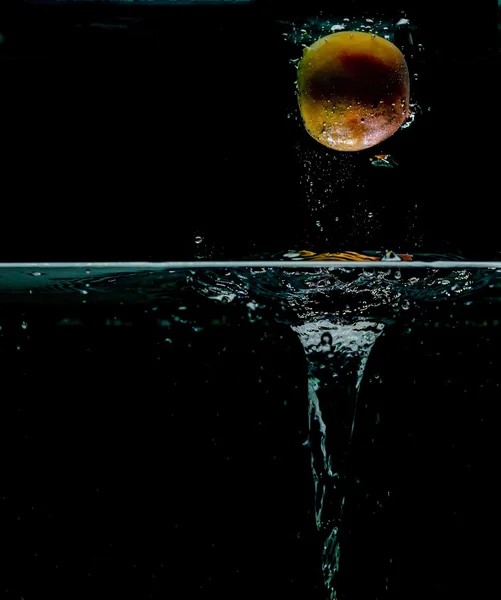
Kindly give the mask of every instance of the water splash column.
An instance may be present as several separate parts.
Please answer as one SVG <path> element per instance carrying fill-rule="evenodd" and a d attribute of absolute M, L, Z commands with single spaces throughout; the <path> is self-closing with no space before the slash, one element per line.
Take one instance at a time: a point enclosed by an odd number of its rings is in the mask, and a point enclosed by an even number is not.
<path fill-rule="evenodd" d="M 313 319 L 293 327 L 304 348 L 308 363 L 309 436 L 307 443 L 311 450 L 311 460 L 314 489 L 315 516 L 317 529 L 322 533 L 324 542 L 322 560 L 324 580 L 330 600 L 338 598 L 338 583 L 340 572 L 342 549 L 343 507 L 351 486 L 356 484 L 356 475 L 351 473 L 349 457 L 351 444 L 356 426 L 358 396 L 367 361 L 377 339 L 384 329 L 384 324 L 361 320 L 348 322 L 331 319 Z"/>

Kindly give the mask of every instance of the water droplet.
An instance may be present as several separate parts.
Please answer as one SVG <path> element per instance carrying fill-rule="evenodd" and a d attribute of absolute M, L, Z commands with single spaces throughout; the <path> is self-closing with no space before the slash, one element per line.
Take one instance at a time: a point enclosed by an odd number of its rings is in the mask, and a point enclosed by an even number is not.
<path fill-rule="evenodd" d="M 410 303 L 407 299 L 403 300 L 401 304 L 401 308 L 404 310 L 408 310 L 410 307 Z"/>
<path fill-rule="evenodd" d="M 36 277 L 40 276 L 43 274 L 40 272 L 33 272 L 32 271 L 31 276 Z"/>
<path fill-rule="evenodd" d="M 86 290 L 80 290 L 80 293 L 84 295 L 87 295 L 88 293 L 88 291 Z"/>
<path fill-rule="evenodd" d="M 366 18 L 365 21 L 368 23 L 374 23 L 374 20 L 370 18 Z"/>
<path fill-rule="evenodd" d="M 315 224 L 316 224 L 317 227 L 321 227 L 321 223 L 318 219 Z"/>
<path fill-rule="evenodd" d="M 401 261 L 401 258 L 391 250 L 387 250 L 389 251 L 386 251 L 381 259 L 383 261 Z"/>
<path fill-rule="evenodd" d="M 28 326 L 28 325 L 24 320 L 21 324 L 21 328 L 24 330 L 26 330 Z"/>
<path fill-rule="evenodd" d="M 344 18 L 343 21 L 345 22 L 349 22 L 350 20 L 350 18 Z"/>
<path fill-rule="evenodd" d="M 203 241 L 203 240 L 202 236 L 196 236 L 194 240 L 197 245 L 201 244 Z"/>
<path fill-rule="evenodd" d="M 417 73 L 416 72 L 413 76 L 414 80 L 418 80 L 418 78 L 419 78 Z"/>
<path fill-rule="evenodd" d="M 398 166 L 398 163 L 389 155 L 376 155 L 369 159 L 373 167 L 378 167 L 393 168 Z"/>

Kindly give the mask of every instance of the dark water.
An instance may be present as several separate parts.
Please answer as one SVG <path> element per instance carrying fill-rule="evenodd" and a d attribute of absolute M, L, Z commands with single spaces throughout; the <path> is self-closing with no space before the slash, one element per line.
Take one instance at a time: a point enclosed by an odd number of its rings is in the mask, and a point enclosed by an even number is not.
<path fill-rule="evenodd" d="M 466 268 L 459 263 L 382 264 L 362 267 L 352 262 L 327 266 L 289 262 L 287 267 L 163 268 L 153 265 L 3 267 L 1 273 L 0 345 L 4 395 L 2 405 L 2 579 L 7 598 L 67 597 L 68 589 L 81 589 L 89 598 L 129 593 L 139 597 L 201 597 L 233 597 L 244 592 L 316 598 L 484 598 L 493 567 L 490 543 L 497 530 L 495 479 L 498 451 L 495 433 L 499 391 L 500 267 Z"/>

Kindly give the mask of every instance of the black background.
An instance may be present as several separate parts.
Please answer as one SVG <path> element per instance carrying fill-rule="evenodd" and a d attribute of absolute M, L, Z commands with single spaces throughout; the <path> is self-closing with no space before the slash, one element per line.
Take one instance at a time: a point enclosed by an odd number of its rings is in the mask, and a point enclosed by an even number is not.
<path fill-rule="evenodd" d="M 498 40 L 496 2 L 480 2 L 466 9 L 431 2 L 407 3 L 309 2 L 293 8 L 288 2 L 260 2 L 242 6 L 151 6 L 106 4 L 35 6 L 19 2 L 2 2 L 0 60 L 2 76 L 2 223 L 0 253 L 1 260 L 107 260 L 178 259 L 198 256 L 233 259 L 303 247 L 331 251 L 393 248 L 404 252 L 451 253 L 473 258 L 498 258 L 496 180 Z M 420 105 L 432 108 L 409 129 L 398 134 L 382 148 L 398 158 L 399 169 L 388 171 L 371 168 L 366 152 L 350 158 L 350 168 L 364 185 L 334 185 L 334 193 L 323 199 L 322 232 L 315 228 L 310 202 L 300 177 L 304 172 L 303 156 L 296 147 L 314 150 L 319 172 L 327 166 L 332 182 L 340 181 L 336 156 L 322 149 L 286 116 L 296 108 L 291 53 L 298 53 L 283 39 L 283 27 L 276 20 L 295 20 L 322 13 L 324 17 L 364 14 L 369 10 L 397 20 L 404 10 L 416 28 L 414 37 L 426 46 L 425 58 L 416 67 L 421 78 L 414 92 Z M 193 243 L 197 234 L 205 238 L 202 248 Z M 364 222 L 367 211 L 374 214 L 372 222 Z"/>
<path fill-rule="evenodd" d="M 342 230 L 327 222 L 323 233 L 312 227 L 296 146 L 318 149 L 287 117 L 294 103 L 289 52 L 276 19 L 295 19 L 321 9 L 312 2 L 303 10 L 258 1 L 253 7 L 139 9 L 135 7 L 23 8 L 21 3 L 1 3 L 3 108 L 1 260 L 179 259 L 195 256 L 194 235 L 203 235 L 214 257 L 237 258 L 304 245 L 328 249 L 394 246 L 405 251 L 449 252 L 482 258 L 498 257 L 496 190 L 496 6 L 477 4 L 473 13 L 426 3 L 407 9 L 429 51 L 421 72 L 421 99 L 433 107 L 429 115 L 390 143 L 402 167 L 388 174 L 354 163 L 367 185 L 337 189 L 331 210 L 345 221 Z M 314 530 L 310 460 L 306 439 L 306 365 L 297 338 L 285 327 L 249 323 L 226 307 L 200 306 L 197 314 L 227 322 L 191 336 L 180 328 L 169 347 L 151 314 L 124 308 L 120 318 L 134 321 L 134 327 L 103 327 L 104 320 L 120 314 L 118 308 L 81 314 L 85 328 L 60 327 L 61 307 L 2 307 L 2 528 L 2 595 L 15 598 L 67 598 L 79 590 L 89 597 L 233 598 L 244 594 L 325 600 L 320 570 L 321 540 Z M 404 326 L 381 338 L 370 360 L 360 398 L 362 410 L 352 463 L 367 487 L 355 490 L 347 507 L 343 590 L 363 598 L 390 577 L 393 598 L 486 598 L 495 523 L 496 417 L 498 334 L 484 329 L 428 328 L 406 338 Z M 123 17 L 141 18 L 135 31 L 76 25 Z M 376 232 L 350 221 L 358 206 L 371 209 L 379 221 Z M 390 489 L 396 494 L 383 505 L 391 517 L 373 519 L 373 497 Z M 373 411 L 381 414 L 381 437 L 373 444 Z M 394 547 L 401 548 L 392 571 L 383 561 Z M 399 15 L 400 5 L 385 3 L 385 10 Z M 346 3 L 346 12 L 364 9 L 361 4 Z M 371 382 L 376 372 L 385 385 Z"/>
<path fill-rule="evenodd" d="M 297 336 L 288 328 L 265 318 L 251 322 L 244 304 L 219 305 L 189 293 L 159 305 L 114 305 L 2 304 L 0 343 L 3 391 L 0 415 L 2 463 L 0 490 L 1 561 L 0 582 L 3 597 L 19 599 L 66 598 L 77 589 L 87 598 L 106 598 L 127 595 L 137 598 L 231 598 L 243 594 L 326 600 L 321 571 L 322 534 L 316 532 L 307 417 L 307 364 Z M 499 322 L 497 306 L 474 305 L 437 310 L 431 302 L 381 334 L 370 356 L 360 390 L 353 440 L 349 445 L 339 442 L 348 430 L 335 414 L 349 414 L 346 373 L 319 395 L 328 429 L 328 446 L 347 474 L 338 494 L 346 494 L 341 541 L 341 577 L 337 583 L 340 598 L 437 599 L 486 598 L 493 584 L 499 526 L 496 485 L 499 409 Z"/>

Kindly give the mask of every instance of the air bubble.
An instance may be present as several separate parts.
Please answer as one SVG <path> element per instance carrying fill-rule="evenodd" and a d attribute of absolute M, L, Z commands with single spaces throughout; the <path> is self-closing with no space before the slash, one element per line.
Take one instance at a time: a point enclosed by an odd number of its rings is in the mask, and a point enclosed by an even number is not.
<path fill-rule="evenodd" d="M 203 242 L 203 237 L 201 236 L 196 236 L 194 240 L 195 244 L 199 245 L 200 244 Z"/>

